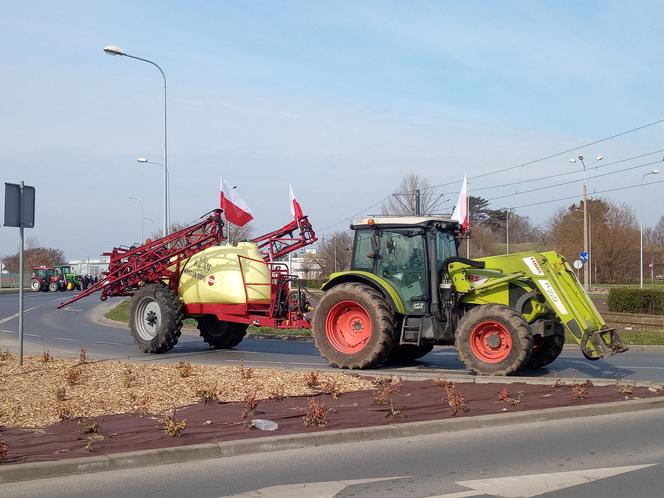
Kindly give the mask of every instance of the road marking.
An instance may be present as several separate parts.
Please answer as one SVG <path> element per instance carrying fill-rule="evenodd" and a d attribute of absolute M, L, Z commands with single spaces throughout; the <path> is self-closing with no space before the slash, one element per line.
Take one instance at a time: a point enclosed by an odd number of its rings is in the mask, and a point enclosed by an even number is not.
<path fill-rule="evenodd" d="M 79 312 L 84 311 L 81 309 L 77 309 L 73 308 L 67 307 L 66 308 L 62 308 L 61 312 L 62 311 L 66 311 Z"/>
<path fill-rule="evenodd" d="M 76 340 L 68 338 L 55 337 L 52 339 L 57 340 L 67 341 L 73 342 Z"/>
<path fill-rule="evenodd" d="M 97 341 L 96 343 L 98 344 L 111 345 L 126 345 L 122 343 L 112 342 Z"/>
<path fill-rule="evenodd" d="M 19 312 L 14 314 L 6 317 L 2 319 L 0 319 L 0 324 L 3 324 L 16 318 L 19 316 Z M 25 313 L 29 312 L 43 305 L 39 305 L 31 308 L 25 309 L 24 312 Z"/>
<path fill-rule="evenodd" d="M 653 466 L 659 464 L 646 464 L 642 465 L 626 466 L 610 468 L 601 468 L 562 472 L 528 475 L 523 475 L 456 482 L 456 484 L 472 489 L 436 496 L 431 498 L 461 498 L 475 496 L 483 494 L 511 498 L 528 498 L 603 479 Z"/>
<path fill-rule="evenodd" d="M 14 334 L 14 332 L 12 331 L 2 329 L 1 331 L 9 334 Z"/>
<path fill-rule="evenodd" d="M 231 495 L 227 495 L 223 498 L 246 498 L 253 497 L 288 498 L 308 498 L 312 497 L 327 498 L 332 498 L 348 486 L 405 478 L 410 476 L 395 477 L 333 481 L 300 483 L 267 487 L 239 494 Z"/>
<path fill-rule="evenodd" d="M 40 337 L 40 336 L 36 334 L 24 333 L 25 336 L 36 337 Z"/>

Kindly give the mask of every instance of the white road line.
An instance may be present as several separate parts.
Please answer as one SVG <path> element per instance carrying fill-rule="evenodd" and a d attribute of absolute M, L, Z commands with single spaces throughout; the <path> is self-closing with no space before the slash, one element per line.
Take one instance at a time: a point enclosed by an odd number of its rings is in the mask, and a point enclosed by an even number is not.
<path fill-rule="evenodd" d="M 77 309 L 67 307 L 65 308 L 64 308 L 60 311 L 66 311 L 79 312 L 84 311 L 81 309 Z"/>
<path fill-rule="evenodd" d="M 14 334 L 14 332 L 12 331 L 2 329 L 1 331 L 9 334 Z"/>
<path fill-rule="evenodd" d="M 0 324 L 2 324 L 12 320 L 18 317 L 20 313 L 16 313 L 14 314 L 6 317 L 2 319 L 0 319 Z M 24 312 L 25 313 L 29 312 L 41 306 L 42 305 L 38 305 L 31 308 L 25 309 Z"/>
<path fill-rule="evenodd" d="M 55 337 L 52 339 L 57 340 L 67 341 L 73 342 L 76 340 L 68 338 Z"/>
<path fill-rule="evenodd" d="M 97 341 L 96 344 L 111 345 L 126 345 L 122 343 L 111 342 Z"/>
<path fill-rule="evenodd" d="M 40 336 L 36 334 L 24 333 L 25 336 L 36 337 L 40 337 Z"/>

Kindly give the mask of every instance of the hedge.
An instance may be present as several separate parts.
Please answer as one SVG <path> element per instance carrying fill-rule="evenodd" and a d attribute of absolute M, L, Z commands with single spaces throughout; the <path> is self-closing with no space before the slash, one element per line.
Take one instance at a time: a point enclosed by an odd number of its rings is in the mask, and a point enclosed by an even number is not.
<path fill-rule="evenodd" d="M 652 314 L 656 314 L 660 315 L 664 314 L 664 290 L 629 288 L 612 288 L 609 293 L 608 302 L 608 307 L 609 311 L 614 312 Z"/>

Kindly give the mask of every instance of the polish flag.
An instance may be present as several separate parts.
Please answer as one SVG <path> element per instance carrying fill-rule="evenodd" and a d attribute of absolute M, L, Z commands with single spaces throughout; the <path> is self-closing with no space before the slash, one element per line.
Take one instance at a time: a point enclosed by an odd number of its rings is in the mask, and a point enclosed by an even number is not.
<path fill-rule="evenodd" d="M 459 222 L 461 226 L 461 231 L 464 232 L 468 230 L 469 226 L 469 212 L 467 186 L 467 179 L 465 175 L 464 176 L 463 183 L 458 200 L 451 217 L 451 220 Z"/>
<path fill-rule="evenodd" d="M 250 209 L 246 203 L 238 194 L 231 185 L 229 185 L 221 176 L 220 181 L 220 207 L 223 209 L 226 220 L 231 223 L 238 226 L 243 226 L 253 219 Z"/>
<path fill-rule="evenodd" d="M 300 218 L 304 215 L 300 205 L 295 196 L 291 185 L 289 185 L 290 191 L 291 205 L 290 209 L 292 215 L 297 222 Z"/>

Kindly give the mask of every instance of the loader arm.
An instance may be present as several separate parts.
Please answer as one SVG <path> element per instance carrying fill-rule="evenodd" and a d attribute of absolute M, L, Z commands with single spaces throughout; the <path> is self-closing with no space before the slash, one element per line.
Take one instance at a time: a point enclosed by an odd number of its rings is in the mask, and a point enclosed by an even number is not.
<path fill-rule="evenodd" d="M 471 304 L 478 300 L 487 301 L 482 298 L 493 290 L 511 282 L 518 282 L 521 287 L 531 292 L 534 308 L 538 307 L 537 302 L 546 302 L 549 312 L 554 313 L 580 346 L 583 353 L 588 359 L 599 359 L 627 350 L 616 331 L 607 327 L 601 315 L 590 298 L 583 289 L 574 272 L 562 255 L 552 251 L 540 253 L 528 252 L 482 258 L 477 260 L 485 262 L 485 269 L 477 270 L 462 263 L 453 263 L 449 265 L 449 271 L 458 292 L 462 294 L 461 301 Z"/>

